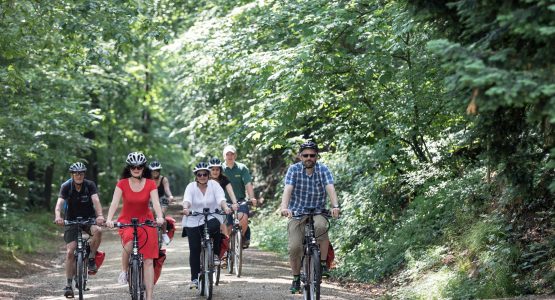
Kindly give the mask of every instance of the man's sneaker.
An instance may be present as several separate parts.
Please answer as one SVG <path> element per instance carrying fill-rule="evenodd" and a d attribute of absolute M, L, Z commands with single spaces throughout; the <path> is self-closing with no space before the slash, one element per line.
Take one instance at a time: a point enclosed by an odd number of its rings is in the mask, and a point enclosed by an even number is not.
<path fill-rule="evenodd" d="M 118 283 L 124 285 L 128 284 L 127 276 L 127 272 L 121 271 L 123 272 L 120 272 L 118 279 Z"/>
<path fill-rule="evenodd" d="M 326 264 L 321 264 L 321 276 L 324 277 L 328 278 L 330 275 L 329 269 L 328 268 Z"/>
<path fill-rule="evenodd" d="M 214 264 L 215 266 L 219 266 L 221 262 L 220 263 L 220 259 L 216 256 L 214 256 Z"/>
<path fill-rule="evenodd" d="M 88 261 L 88 272 L 94 274 L 98 271 L 96 264 L 96 262 L 94 258 L 90 258 Z"/>
<path fill-rule="evenodd" d="M 300 278 L 298 279 L 293 279 L 292 284 L 290 288 L 291 293 L 293 294 L 297 293 L 301 291 Z"/>
<path fill-rule="evenodd" d="M 74 298 L 74 294 L 73 290 L 71 286 L 66 286 L 64 289 L 64 296 L 67 298 Z"/>
<path fill-rule="evenodd" d="M 162 238 L 165 245 L 169 245 L 170 241 L 171 241 L 169 237 L 165 232 L 163 235 L 162 233 Z"/>
<path fill-rule="evenodd" d="M 189 285 L 189 289 L 198 289 L 198 281 L 199 280 L 195 279 L 194 280 L 193 279 Z"/>
<path fill-rule="evenodd" d="M 245 249 L 249 248 L 250 244 L 250 240 L 244 240 L 243 245 L 243 249 Z"/>

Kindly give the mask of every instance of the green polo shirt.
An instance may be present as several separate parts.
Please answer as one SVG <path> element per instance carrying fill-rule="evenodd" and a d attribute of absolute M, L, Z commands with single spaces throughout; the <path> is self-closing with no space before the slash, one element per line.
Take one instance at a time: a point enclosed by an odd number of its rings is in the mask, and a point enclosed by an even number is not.
<path fill-rule="evenodd" d="M 232 168 L 227 167 L 226 163 L 224 161 L 223 166 L 223 171 L 224 175 L 228 178 L 232 186 L 235 195 L 238 201 L 246 198 L 246 190 L 245 185 L 253 181 L 248 169 L 244 164 L 236 162 Z M 228 203 L 231 203 L 231 200 L 226 190 L 225 195 Z"/>

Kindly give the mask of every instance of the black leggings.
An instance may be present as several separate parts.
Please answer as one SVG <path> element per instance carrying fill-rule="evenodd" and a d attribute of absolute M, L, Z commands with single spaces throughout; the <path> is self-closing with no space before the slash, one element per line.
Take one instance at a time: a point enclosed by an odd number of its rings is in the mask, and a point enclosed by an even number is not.
<path fill-rule="evenodd" d="M 186 227 L 187 236 L 188 236 L 190 256 L 189 254 L 189 261 L 191 272 L 191 280 L 197 279 L 200 271 L 200 262 L 201 242 L 203 234 L 203 225 L 196 227 Z M 219 257 L 221 239 L 220 228 L 220 222 L 216 219 L 212 219 L 208 221 L 208 226 L 210 235 L 214 241 L 213 245 L 213 249 L 216 256 Z"/>

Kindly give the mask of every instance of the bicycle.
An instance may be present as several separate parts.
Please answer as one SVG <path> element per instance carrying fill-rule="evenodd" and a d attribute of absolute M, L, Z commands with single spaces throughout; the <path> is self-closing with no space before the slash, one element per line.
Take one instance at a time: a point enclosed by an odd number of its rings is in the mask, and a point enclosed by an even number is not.
<path fill-rule="evenodd" d="M 210 212 L 209 208 L 204 208 L 202 212 L 191 212 L 189 216 L 197 216 L 202 215 L 204 216 L 203 237 L 201 242 L 200 265 L 200 271 L 198 281 L 199 283 L 200 295 L 205 297 L 210 300 L 212 297 L 214 281 L 214 276 L 217 276 L 216 280 L 219 281 L 219 266 L 215 271 L 214 260 L 213 241 L 210 237 L 208 225 L 208 217 L 211 215 L 226 215 L 218 210 L 214 212 Z"/>
<path fill-rule="evenodd" d="M 243 246 L 243 239 L 242 232 L 240 224 L 240 220 L 238 217 L 238 211 L 233 211 L 233 222 L 231 232 L 229 238 L 229 247 L 226 258 L 227 270 L 229 274 L 235 273 L 237 277 L 241 277 L 242 267 L 242 253 L 244 249 Z M 245 200 L 238 202 L 239 206 L 246 204 L 250 206 L 253 206 L 252 202 Z M 254 213 L 251 211 L 250 216 Z"/>
<path fill-rule="evenodd" d="M 138 236 L 138 228 L 144 226 L 157 227 L 153 221 L 147 220 L 143 223 L 139 223 L 137 218 L 132 218 L 130 223 L 123 223 L 117 222 L 114 226 L 120 228 L 133 227 L 133 233 L 132 250 L 129 257 L 128 272 L 127 270 L 128 277 L 129 291 L 132 300 L 143 300 L 145 291 L 143 268 L 143 255 L 138 252 L 140 251 Z"/>
<path fill-rule="evenodd" d="M 77 246 L 74 253 L 75 258 L 76 262 L 76 286 L 78 290 L 79 298 L 81 300 L 83 299 L 83 293 L 87 290 L 88 272 L 89 245 L 88 242 L 89 237 L 84 238 L 82 233 L 83 229 L 83 226 L 89 226 L 96 225 L 96 222 L 94 218 L 86 219 L 81 218 L 83 217 L 77 217 L 75 221 L 64 220 L 64 225 L 68 226 L 71 225 L 76 225 L 78 230 L 77 231 Z"/>
<path fill-rule="evenodd" d="M 322 215 L 327 218 L 330 215 L 325 211 L 319 210 L 315 208 L 309 208 L 308 213 L 298 214 L 294 216 L 298 218 L 306 216 L 309 217 L 305 225 L 305 236 L 303 240 L 303 247 L 304 253 L 301 259 L 301 272 L 300 277 L 303 284 L 303 299 L 320 300 L 320 286 L 322 279 L 322 275 L 320 261 L 321 255 L 320 248 L 315 235 L 314 222 L 314 216 L 318 215 Z"/>

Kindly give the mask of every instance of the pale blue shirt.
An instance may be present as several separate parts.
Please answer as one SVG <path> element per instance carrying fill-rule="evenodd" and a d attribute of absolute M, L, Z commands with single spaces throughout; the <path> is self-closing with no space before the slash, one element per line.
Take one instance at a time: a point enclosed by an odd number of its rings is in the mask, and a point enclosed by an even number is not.
<path fill-rule="evenodd" d="M 307 213 L 309 208 L 325 209 L 327 194 L 324 186 L 335 183 L 332 174 L 326 166 L 318 162 L 315 165 L 313 174 L 309 176 L 306 172 L 306 170 L 301 161 L 290 166 L 286 174 L 284 183 L 287 185 L 292 185 L 293 189 L 288 207 L 294 214 L 300 214 Z"/>

